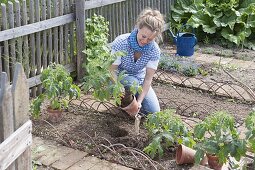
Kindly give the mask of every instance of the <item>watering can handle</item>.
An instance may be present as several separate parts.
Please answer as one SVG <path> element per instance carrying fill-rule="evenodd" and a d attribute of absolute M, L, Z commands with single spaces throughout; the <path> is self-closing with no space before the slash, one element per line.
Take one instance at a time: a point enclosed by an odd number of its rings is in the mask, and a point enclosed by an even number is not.
<path fill-rule="evenodd" d="M 195 42 L 193 46 L 194 47 L 197 43 L 197 39 L 194 35 Z"/>
<path fill-rule="evenodd" d="M 194 35 L 194 29 L 191 25 L 185 24 L 183 24 L 180 28 L 177 33 L 178 38 L 179 36 L 179 34 L 182 29 L 187 26 L 192 28 L 192 32 Z M 197 43 L 197 40 L 196 41 Z"/>

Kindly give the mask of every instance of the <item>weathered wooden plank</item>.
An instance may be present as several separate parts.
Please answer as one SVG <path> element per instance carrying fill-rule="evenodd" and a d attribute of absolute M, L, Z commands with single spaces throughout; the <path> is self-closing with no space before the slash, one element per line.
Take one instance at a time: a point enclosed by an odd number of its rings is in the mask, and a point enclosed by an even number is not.
<path fill-rule="evenodd" d="M 3 70 L 7 73 L 9 80 L 10 78 L 10 74 L 9 59 L 10 61 L 9 56 L 9 45 L 8 41 L 4 41 L 4 54 L 3 52 L 4 65 Z M 2 15 L 2 30 L 5 30 L 7 29 L 7 16 L 6 5 L 2 3 L 1 5 Z M 0 31 L 2 32 L 4 31 Z"/>
<path fill-rule="evenodd" d="M 14 131 L 14 127 L 13 108 L 13 103 L 10 85 L 8 78 L 8 76 L 6 73 L 2 72 L 1 74 L 0 91 L 0 143 L 2 142 L 10 136 Z M 8 170 L 15 170 L 15 163 L 14 163 L 9 166 Z"/>
<path fill-rule="evenodd" d="M 36 71 L 36 75 L 42 74 L 41 73 L 41 69 L 42 65 L 41 60 L 42 62 L 41 49 L 41 34 L 42 33 L 38 32 L 36 34 L 36 67 L 37 67 Z M 40 4 L 39 0 L 35 0 L 35 22 L 39 22 L 40 20 Z M 37 88 L 37 94 L 41 94 L 42 92 L 42 87 L 40 84 Z"/>
<path fill-rule="evenodd" d="M 2 65 L 3 67 L 2 62 L 2 47 L 0 45 L 0 74 L 3 70 Z"/>
<path fill-rule="evenodd" d="M 25 75 L 24 71 L 21 64 L 17 63 L 15 66 L 15 70 L 12 87 L 11 92 L 12 90 L 13 102 L 13 107 L 14 121 L 15 119 L 14 126 L 15 124 L 14 129 L 16 130 L 22 126 L 28 119 L 29 121 L 29 90 L 26 76 Z M 31 157 L 31 153 L 30 149 L 25 150 L 27 151 L 23 150 L 24 154 L 23 152 L 16 161 L 16 166 L 20 169 L 24 169 L 29 170 L 32 168 L 31 165 L 32 162 Z"/>
<path fill-rule="evenodd" d="M 42 47 L 43 51 L 42 49 L 42 63 L 43 61 L 42 65 L 44 69 L 47 67 L 47 60 L 48 62 L 47 57 L 47 32 L 45 29 L 42 34 L 43 34 Z M 42 0 L 42 20 L 46 20 L 46 14 L 47 16 L 46 9 L 46 0 Z"/>
<path fill-rule="evenodd" d="M 108 5 L 113 4 L 124 1 L 126 0 L 91 0 L 89 1 L 85 1 L 85 7 L 84 9 L 86 10 L 100 7 Z"/>
<path fill-rule="evenodd" d="M 70 23 L 69 25 L 70 31 L 69 41 L 70 45 L 70 57 L 72 62 L 75 63 L 77 62 L 77 60 L 74 54 L 75 49 L 76 51 L 74 43 L 75 42 L 74 39 L 75 34 L 74 31 L 74 23 Z M 73 0 L 70 0 L 70 6 L 71 4 L 70 11 L 70 12 L 74 11 L 74 4 Z"/>
<path fill-rule="evenodd" d="M 52 45 L 52 29 L 49 29 L 48 32 L 48 65 L 53 62 L 53 59 L 52 48 L 53 50 Z M 51 18 L 51 5 L 52 7 L 51 3 L 51 0 L 47 0 L 47 20 L 50 20 Z"/>
<path fill-rule="evenodd" d="M 126 19 L 127 21 L 127 16 L 125 12 L 126 4 L 126 2 L 121 2 L 121 9 L 122 19 L 123 29 L 123 33 L 127 33 L 127 24 Z"/>
<path fill-rule="evenodd" d="M 30 34 L 30 57 L 31 55 L 30 62 L 30 76 L 33 77 L 36 75 L 36 69 L 35 71 L 36 67 L 35 58 L 36 58 L 35 56 L 36 52 L 35 45 L 35 36 L 34 34 Z M 29 11 L 30 16 L 29 18 L 30 24 L 33 23 L 34 23 L 34 0 L 30 0 L 30 4 L 29 8 L 30 12 Z M 36 87 L 32 88 L 32 96 L 35 97 L 36 95 Z"/>
<path fill-rule="evenodd" d="M 85 9 L 85 4 L 84 0 L 76 0 L 76 28 L 77 46 L 77 76 L 78 80 L 81 80 L 83 78 L 84 74 L 84 70 L 82 67 L 83 62 L 86 61 L 84 53 L 82 51 L 84 50 L 85 44 L 84 31 L 85 33 L 85 14 L 84 7 Z"/>
<path fill-rule="evenodd" d="M 16 61 L 16 54 L 15 50 L 16 52 L 15 45 L 15 39 L 12 39 L 8 42 L 10 42 L 10 65 L 11 63 L 10 72 L 10 79 L 12 78 L 14 71 L 14 69 Z M 8 10 L 9 26 L 10 30 L 12 28 L 14 28 L 14 18 L 13 3 L 9 1 L 8 2 Z"/>
<path fill-rule="evenodd" d="M 16 27 L 20 27 L 21 25 L 21 17 L 20 2 L 17 0 L 15 0 L 15 13 Z M 17 54 L 17 62 L 18 62 L 22 63 L 22 38 L 20 37 L 18 38 L 17 39 L 17 50 L 16 48 Z"/>
<path fill-rule="evenodd" d="M 23 36 L 23 43 L 24 41 L 23 47 L 24 51 L 23 58 L 24 56 L 23 60 L 23 64 L 26 76 L 29 77 L 30 68 L 29 65 L 29 53 L 28 40 L 28 36 Z M 22 17 L 22 25 L 27 25 L 27 19 L 28 21 L 27 13 L 27 9 L 26 0 L 23 0 L 22 3 L 22 13 L 21 11 L 22 15 L 21 13 Z"/>
<path fill-rule="evenodd" d="M 53 40 L 54 44 L 53 42 L 53 52 L 54 56 L 53 54 L 54 60 L 52 60 L 56 63 L 59 63 L 59 58 L 58 43 L 59 45 L 58 40 L 59 42 L 58 37 L 58 27 L 54 27 L 53 30 L 53 38 L 54 36 Z M 53 17 L 57 17 L 59 13 L 58 4 L 57 0 L 53 0 Z"/>
<path fill-rule="evenodd" d="M 32 127 L 32 122 L 29 120 L 22 126 L 18 129 L 9 137 L 2 143 L 0 145 L 0 162 L 1 162 L 0 166 L 0 170 L 4 170 L 9 167 L 9 165 L 17 159 L 28 147 L 32 145 L 32 133 L 31 135 Z M 17 167 L 20 169 L 22 169 L 22 167 Z"/>
<path fill-rule="evenodd" d="M 63 63 L 64 65 L 70 62 L 70 60 L 68 56 L 68 42 L 69 44 L 68 40 L 68 36 L 69 26 L 70 25 L 66 24 L 64 26 L 64 63 Z M 70 7 L 69 0 L 64 0 L 64 14 L 68 14 L 70 11 Z"/>
<path fill-rule="evenodd" d="M 63 52 L 63 36 L 64 38 L 63 33 L 63 26 L 59 26 L 59 60 L 60 64 L 63 64 L 64 63 Z M 64 7 L 63 0 L 59 0 L 59 15 L 62 16 L 64 12 L 62 11 L 64 11 Z"/>
<path fill-rule="evenodd" d="M 72 13 L 70 14 L 69 14 L 57 17 L 43 21 L 38 22 L 11 29 L 5 30 L 0 32 L 0 40 L 3 41 L 8 40 L 22 36 L 27 35 L 45 30 L 51 28 L 52 28 L 69 23 L 74 21 L 75 19 L 74 14 Z M 31 10 L 30 11 L 31 13 Z"/>
<path fill-rule="evenodd" d="M 4 72 L 1 73 L 0 96 L 0 136 L 0 142 L 1 142 L 5 141 L 3 140 L 10 136 L 10 134 L 14 131 L 13 114 L 13 104 L 11 92 L 10 85 L 7 74 Z"/>

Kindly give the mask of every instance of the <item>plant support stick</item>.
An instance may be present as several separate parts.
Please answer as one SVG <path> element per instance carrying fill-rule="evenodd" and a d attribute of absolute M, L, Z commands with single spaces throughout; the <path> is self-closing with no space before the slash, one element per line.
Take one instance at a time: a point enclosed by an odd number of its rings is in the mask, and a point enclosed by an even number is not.
<path fill-rule="evenodd" d="M 141 115 L 137 114 L 136 113 L 135 120 L 135 131 L 136 135 L 139 135 L 140 127 Z"/>

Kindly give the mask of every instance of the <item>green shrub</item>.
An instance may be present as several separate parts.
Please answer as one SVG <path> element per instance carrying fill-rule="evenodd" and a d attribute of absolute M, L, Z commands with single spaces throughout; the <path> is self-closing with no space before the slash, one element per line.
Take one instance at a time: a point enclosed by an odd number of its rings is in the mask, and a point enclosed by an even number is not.
<path fill-rule="evenodd" d="M 255 42 L 254 38 L 255 28 L 255 2 L 251 0 L 246 0 L 242 1 L 236 0 L 224 0 L 220 1 L 216 0 L 209 0 L 205 1 L 201 0 L 177 0 L 174 5 L 171 9 L 171 18 L 172 28 L 179 28 L 184 22 L 198 29 L 196 33 L 200 35 L 200 40 L 207 36 L 214 38 L 218 44 L 221 43 L 223 44 L 227 42 L 227 45 L 233 43 L 237 45 L 237 46 L 241 45 L 251 49 L 255 49 Z"/>
<path fill-rule="evenodd" d="M 41 109 L 41 105 L 46 99 L 50 102 L 49 107 L 52 109 L 56 110 L 60 110 L 68 107 L 68 100 L 72 100 L 71 99 L 80 97 L 80 91 L 79 87 L 74 84 L 73 85 L 73 80 L 69 73 L 67 71 L 62 65 L 58 64 L 51 64 L 48 68 L 43 70 L 40 77 L 44 90 L 45 91 L 32 101 L 31 105 L 31 109 L 32 115 L 34 118 L 38 118 Z"/>
<path fill-rule="evenodd" d="M 161 111 L 154 114 L 149 114 L 146 120 L 145 125 L 146 129 L 148 130 L 149 136 L 152 140 L 148 146 L 144 148 L 144 151 L 148 154 L 153 158 L 157 155 L 162 156 L 165 149 L 178 144 L 183 144 L 187 146 L 191 147 L 194 145 L 194 141 L 191 136 L 192 136 L 192 134 L 184 124 L 179 116 L 175 114 L 175 110 L 163 110 L 165 111 Z"/>

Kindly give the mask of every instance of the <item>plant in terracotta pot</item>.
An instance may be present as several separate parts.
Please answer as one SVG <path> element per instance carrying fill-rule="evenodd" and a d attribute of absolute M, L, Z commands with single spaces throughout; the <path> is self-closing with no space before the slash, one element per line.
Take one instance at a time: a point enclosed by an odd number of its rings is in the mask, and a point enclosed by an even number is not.
<path fill-rule="evenodd" d="M 84 77 L 84 89 L 86 92 L 92 89 L 92 93 L 95 98 L 101 101 L 108 101 L 113 100 L 113 102 L 120 106 L 124 108 L 130 104 L 135 99 L 134 95 L 139 91 L 141 91 L 141 87 L 135 84 L 129 89 L 125 90 L 123 85 L 121 82 L 125 75 L 124 72 L 119 73 L 117 77 L 113 76 L 116 75 L 112 73 L 109 68 L 118 56 L 122 56 L 125 54 L 122 52 L 118 52 L 112 55 L 108 42 L 108 27 L 109 23 L 101 16 L 94 15 L 86 20 L 86 32 L 85 30 L 86 38 L 86 47 L 84 51 L 87 60 L 83 65 L 86 71 L 86 75 Z"/>
<path fill-rule="evenodd" d="M 191 148 L 195 143 L 193 139 L 191 131 L 187 128 L 181 119 L 179 115 L 175 114 L 175 110 L 164 110 L 153 114 L 149 114 L 145 122 L 145 126 L 148 131 L 149 137 L 151 141 L 148 146 L 144 148 L 144 151 L 148 154 L 153 158 L 157 155 L 161 157 L 165 151 L 171 147 L 176 147 L 181 144 L 182 144 Z M 180 163 L 179 158 L 178 158 L 176 163 Z M 193 156 L 193 161 L 190 163 L 194 162 L 194 157 Z M 193 155 L 195 154 L 194 152 Z"/>
<path fill-rule="evenodd" d="M 74 84 L 73 85 L 73 80 L 69 73 L 67 71 L 62 65 L 52 63 L 54 64 L 49 65 L 48 68 L 47 68 L 42 71 L 40 79 L 44 90 L 43 93 L 33 100 L 31 104 L 31 109 L 32 115 L 34 118 L 38 118 L 40 114 L 41 108 L 42 103 L 47 100 L 49 103 L 47 110 L 49 115 L 49 119 L 53 122 L 57 122 L 60 118 L 61 120 L 62 113 L 62 109 L 66 109 L 68 106 L 68 101 L 74 98 L 76 98 L 80 97 L 80 90 L 78 86 Z"/>
<path fill-rule="evenodd" d="M 246 151 L 246 143 L 244 139 L 240 139 L 239 134 L 235 126 L 235 120 L 231 115 L 226 112 L 222 111 L 218 111 L 208 116 L 202 121 L 195 126 L 194 131 L 194 136 L 197 142 L 195 148 L 197 151 L 195 155 L 195 159 L 196 163 L 200 162 L 206 153 L 208 159 L 208 163 L 211 168 L 216 169 L 221 169 L 224 163 L 226 163 L 229 156 L 234 157 L 238 161 L 240 160 L 241 156 L 245 155 Z"/>

